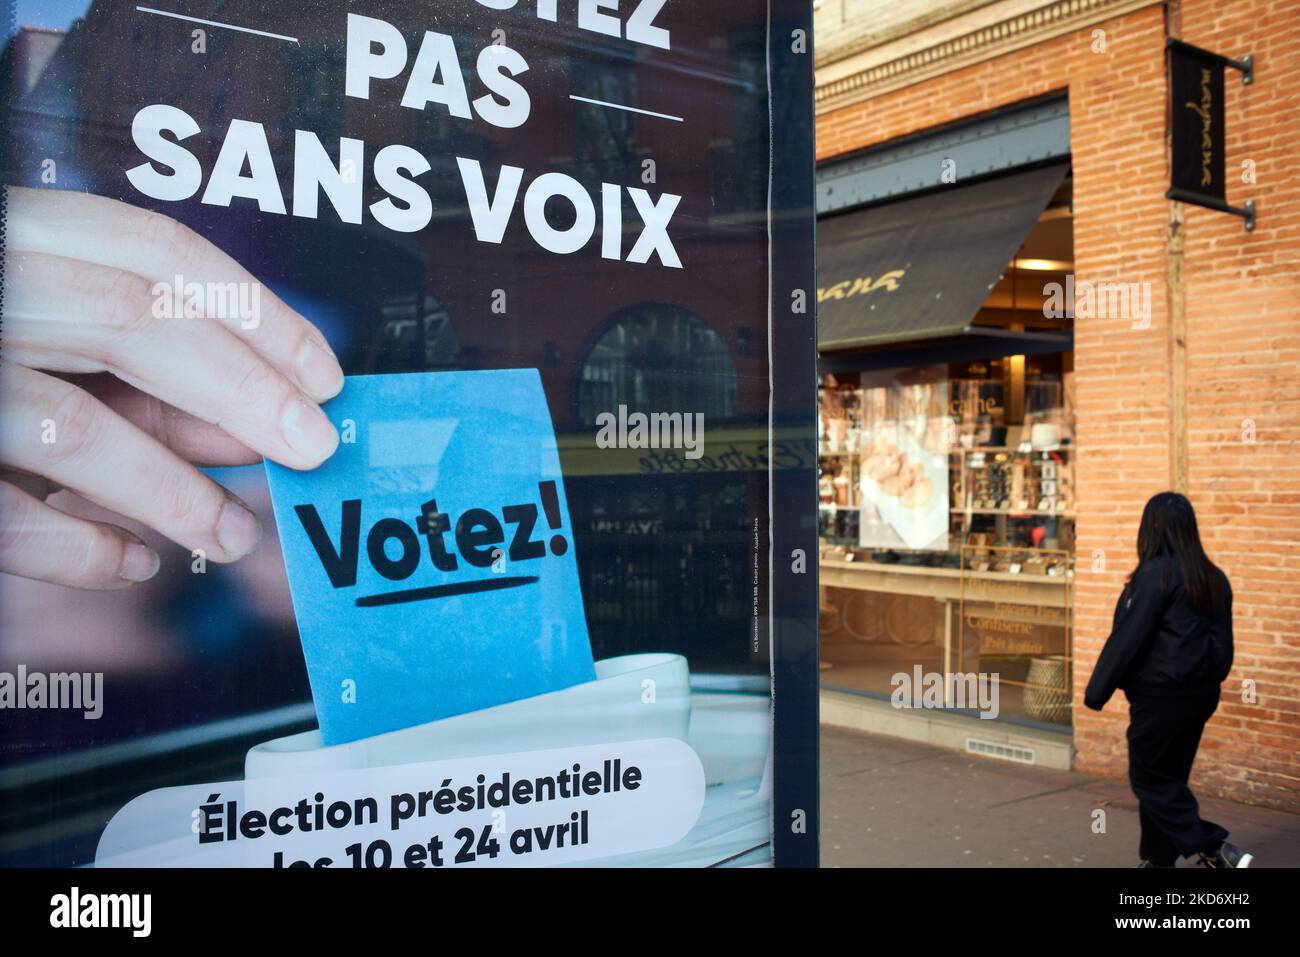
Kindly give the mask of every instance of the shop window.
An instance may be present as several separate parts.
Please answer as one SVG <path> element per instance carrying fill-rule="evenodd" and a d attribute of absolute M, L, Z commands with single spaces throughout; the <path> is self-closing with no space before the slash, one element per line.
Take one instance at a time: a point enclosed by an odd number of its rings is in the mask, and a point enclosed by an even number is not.
<path fill-rule="evenodd" d="M 824 376 L 819 394 L 822 686 L 922 705 L 995 712 L 997 718 L 1065 729 L 1072 723 L 1071 651 L 1076 500 L 1075 379 L 1072 351 L 994 356 L 884 369 L 864 358 L 863 371 Z M 1013 336 L 1032 331 L 1069 332 L 1073 321 L 1044 309 L 1046 290 L 1073 271 L 1072 186 L 1067 177 L 985 300 L 973 322 Z M 923 702 L 917 672 L 943 680 L 942 699 Z M 997 698 L 989 709 L 969 680 L 996 676 Z M 921 340 L 913 352 L 924 356 L 928 344 Z"/>

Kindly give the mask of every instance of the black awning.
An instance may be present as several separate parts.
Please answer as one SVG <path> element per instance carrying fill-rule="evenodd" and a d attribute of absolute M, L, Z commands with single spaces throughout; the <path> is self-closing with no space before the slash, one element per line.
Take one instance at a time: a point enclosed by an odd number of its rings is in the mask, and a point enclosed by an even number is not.
<path fill-rule="evenodd" d="M 1063 180 L 1070 164 L 1055 164 L 964 186 L 950 186 L 916 197 L 818 220 L 818 349 L 823 353 L 966 335 L 985 331 L 970 324 Z"/>

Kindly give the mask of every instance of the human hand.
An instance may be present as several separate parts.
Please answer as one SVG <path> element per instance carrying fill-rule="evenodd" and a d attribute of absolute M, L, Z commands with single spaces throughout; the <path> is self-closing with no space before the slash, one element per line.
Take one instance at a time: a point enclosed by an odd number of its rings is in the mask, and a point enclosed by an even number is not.
<path fill-rule="evenodd" d="M 5 244 L 3 323 L 0 327 L 0 572 L 78 587 L 115 588 L 151 578 L 160 566 L 157 553 L 120 526 L 75 518 L 48 505 L 44 498 L 62 486 L 118 514 L 144 523 L 172 540 L 217 562 L 234 562 L 255 548 L 262 528 L 249 508 L 195 467 L 248 464 L 265 457 L 296 469 L 314 469 L 336 450 L 339 435 L 318 405 L 342 390 L 343 372 L 320 332 L 214 245 L 169 217 L 96 196 L 70 191 L 9 188 Z M 256 291 L 257 323 L 238 316 L 188 315 L 176 303 L 159 309 L 162 286 L 172 287 L 177 276 L 186 284 L 236 284 L 225 288 Z"/>

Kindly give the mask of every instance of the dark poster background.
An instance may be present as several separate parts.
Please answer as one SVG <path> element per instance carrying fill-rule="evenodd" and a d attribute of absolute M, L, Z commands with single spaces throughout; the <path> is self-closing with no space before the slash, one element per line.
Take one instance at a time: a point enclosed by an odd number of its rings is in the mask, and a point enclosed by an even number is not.
<path fill-rule="evenodd" d="M 768 693 L 767 581 L 769 365 L 767 3 L 757 0 L 668 3 L 656 22 L 672 32 L 671 52 L 576 30 L 576 1 L 561 2 L 559 23 L 539 21 L 526 0 L 515 11 L 492 11 L 469 0 L 277 3 L 225 0 L 184 5 L 185 14 L 297 37 L 297 44 L 210 27 L 202 55 L 192 51 L 192 24 L 140 13 L 129 0 L 59 1 L 43 9 L 55 22 L 18 23 L 3 52 L 11 107 L 4 172 L 9 184 L 94 192 L 175 217 L 220 247 L 324 331 L 349 374 L 446 369 L 539 368 L 560 442 L 594 656 L 672 650 L 688 656 L 692 673 L 756 693 Z M 118 746 L 112 766 L 12 778 L 27 783 L 7 806 L 0 862 L 66 864 L 87 861 L 102 823 L 126 799 L 151 787 L 237 773 L 249 743 L 315 723 L 261 467 L 217 475 L 262 515 L 269 537 L 248 560 L 194 577 L 185 551 L 133 526 L 164 558 L 158 578 L 126 593 L 95 594 L 0 577 L 0 669 L 103 671 L 112 705 L 98 722 L 56 712 L 7 716 L 0 774 L 63 754 Z M 383 197 L 368 166 L 378 148 L 400 142 L 421 152 L 434 168 L 416 179 L 433 197 L 434 220 L 417 234 L 390 232 L 365 213 L 361 225 L 344 224 L 324 199 L 317 220 L 262 212 L 251 199 L 223 207 L 152 200 L 133 189 L 124 172 L 146 160 L 131 141 L 130 124 L 139 108 L 157 102 L 185 110 L 202 130 L 184 142 L 208 175 L 232 118 L 262 123 L 289 206 L 295 128 L 314 132 L 333 156 L 340 136 L 365 140 L 365 206 Z M 600 259 L 599 235 L 576 255 L 559 256 L 538 248 L 524 229 L 519 201 L 502 246 L 475 242 L 454 157 L 479 159 L 491 191 L 501 163 L 524 167 L 524 186 L 547 170 L 570 174 L 599 199 L 602 180 L 683 196 L 669 229 L 683 269 Z M 471 99 L 483 93 L 473 62 L 498 27 L 529 63 L 530 119 L 516 130 L 451 116 L 438 103 L 416 111 L 399 103 L 424 30 L 453 34 Z M 624 404 L 637 411 L 704 411 L 708 436 L 723 430 L 758 458 L 690 474 L 640 467 L 604 475 L 592 454 L 595 415 Z M 394 81 L 372 81 L 369 101 L 343 96 L 347 11 L 385 19 L 404 32 L 409 67 Z M 803 720 L 803 774 L 815 763 L 815 637 L 799 656 L 810 675 L 812 726 Z M 796 107 L 785 128 L 801 145 L 811 190 L 810 113 Z M 572 94 L 679 116 L 683 122 L 604 109 L 570 100 Z M 785 425 L 812 433 L 808 399 L 794 398 Z M 132 750 L 132 741 L 172 733 L 167 755 Z M 754 642 L 755 547 L 763 638 Z M 815 541 L 809 532 L 812 572 L 799 584 L 815 593 Z M 787 522 L 816 501 L 809 478 L 807 504 L 787 505 Z M 57 163 L 57 183 L 40 180 L 45 159 Z M 497 290 L 506 292 L 506 314 L 491 311 Z M 554 203 L 547 215 L 562 229 L 565 209 Z M 656 182 L 642 182 L 645 160 L 654 160 Z M 809 352 L 811 378 L 812 319 L 804 315 Z M 785 625 L 807 609 L 794 600 Z M 640 223 L 625 199 L 624 224 Z M 88 505 L 66 502 L 59 506 L 94 514 Z"/>

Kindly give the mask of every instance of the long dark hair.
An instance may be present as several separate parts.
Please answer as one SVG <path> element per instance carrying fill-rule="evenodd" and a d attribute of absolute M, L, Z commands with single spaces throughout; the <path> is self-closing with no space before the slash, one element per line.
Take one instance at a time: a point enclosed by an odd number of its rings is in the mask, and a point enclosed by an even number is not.
<path fill-rule="evenodd" d="M 1130 581 L 1144 563 L 1161 556 L 1175 559 L 1180 570 L 1187 600 L 1193 610 L 1208 617 L 1217 617 L 1226 610 L 1226 576 L 1208 559 L 1201 542 L 1194 510 L 1186 496 L 1173 492 L 1163 492 L 1151 497 L 1144 509 L 1137 537 L 1138 566 L 1129 577 Z"/>

